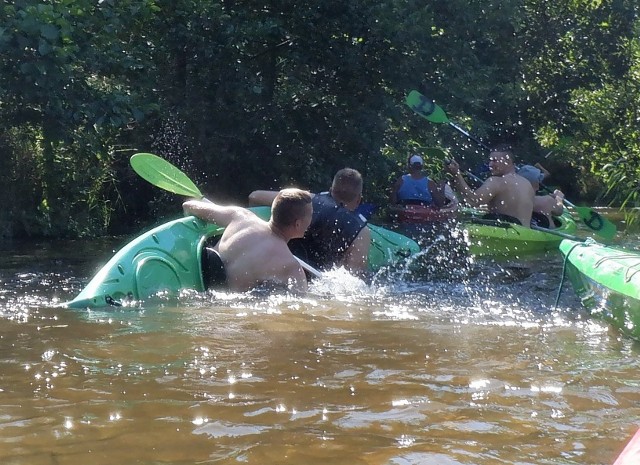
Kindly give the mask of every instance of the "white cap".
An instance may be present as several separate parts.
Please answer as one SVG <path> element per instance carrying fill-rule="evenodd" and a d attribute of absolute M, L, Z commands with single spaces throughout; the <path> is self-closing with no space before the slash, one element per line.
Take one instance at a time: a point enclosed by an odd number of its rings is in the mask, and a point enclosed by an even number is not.
<path fill-rule="evenodd" d="M 418 155 L 413 155 L 409 160 L 409 164 L 418 164 L 422 165 L 423 163 L 423 159 Z"/>

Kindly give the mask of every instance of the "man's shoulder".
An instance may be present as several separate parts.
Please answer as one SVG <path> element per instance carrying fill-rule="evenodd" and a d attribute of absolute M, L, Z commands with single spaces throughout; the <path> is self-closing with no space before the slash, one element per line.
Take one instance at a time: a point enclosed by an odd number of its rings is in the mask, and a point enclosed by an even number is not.
<path fill-rule="evenodd" d="M 516 173 L 508 173 L 510 174 L 497 178 L 502 180 L 503 185 L 511 187 L 519 188 L 523 186 L 531 186 L 531 183 L 525 178 L 521 176 Z"/>
<path fill-rule="evenodd" d="M 481 187 L 492 190 L 496 190 L 501 188 L 504 186 L 509 184 L 509 181 L 503 176 L 489 176 L 483 183 Z"/>
<path fill-rule="evenodd" d="M 242 208 L 240 208 L 233 212 L 233 219 L 232 223 L 242 228 L 249 228 L 252 230 L 260 231 L 263 230 L 269 230 L 268 226 L 268 222 L 262 219 L 250 210 Z"/>

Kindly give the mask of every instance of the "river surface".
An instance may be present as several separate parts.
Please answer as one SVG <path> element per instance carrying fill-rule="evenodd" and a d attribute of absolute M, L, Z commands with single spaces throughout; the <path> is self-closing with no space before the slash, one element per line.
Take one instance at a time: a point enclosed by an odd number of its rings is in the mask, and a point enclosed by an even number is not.
<path fill-rule="evenodd" d="M 106 311 L 83 311 L 60 308 L 55 304 L 71 299 L 124 240 L 98 242 L 12 243 L 0 250 L 0 463 L 6 465 L 227 464 L 551 465 L 568 464 L 611 464 L 640 424 L 640 346 L 605 324 L 586 317 L 568 282 L 558 294 L 563 261 L 556 252 L 521 264 L 482 264 L 480 271 L 461 284 L 396 279 L 373 288 L 337 270 L 313 285 L 310 295 L 187 293 L 176 300 Z"/>

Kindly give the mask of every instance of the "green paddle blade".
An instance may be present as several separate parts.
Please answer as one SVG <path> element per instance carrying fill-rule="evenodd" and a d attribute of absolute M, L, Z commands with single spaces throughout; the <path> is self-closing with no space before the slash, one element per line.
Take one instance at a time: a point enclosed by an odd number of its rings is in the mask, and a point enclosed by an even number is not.
<path fill-rule="evenodd" d="M 415 90 L 412 90 L 406 97 L 405 102 L 413 111 L 429 121 L 435 123 L 448 123 L 449 120 L 444 110 L 433 101 Z"/>
<path fill-rule="evenodd" d="M 615 237 L 617 230 L 615 224 L 605 218 L 589 207 L 581 207 L 571 204 L 584 224 L 602 238 L 609 240 L 613 239 Z"/>
<path fill-rule="evenodd" d="M 203 195 L 196 185 L 192 182 L 186 174 L 169 162 L 158 156 L 150 153 L 138 153 L 131 156 L 130 163 L 134 171 L 144 179 L 155 186 L 173 193 L 185 196 L 201 198 Z"/>

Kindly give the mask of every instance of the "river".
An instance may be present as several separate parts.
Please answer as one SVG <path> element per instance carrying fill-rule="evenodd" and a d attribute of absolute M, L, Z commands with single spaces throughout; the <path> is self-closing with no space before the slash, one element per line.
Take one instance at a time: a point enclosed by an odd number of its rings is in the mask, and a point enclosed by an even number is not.
<path fill-rule="evenodd" d="M 568 282 L 557 296 L 563 264 L 558 252 L 526 262 L 526 267 L 511 267 L 506 264 L 483 264 L 480 272 L 463 283 L 398 281 L 371 287 L 337 270 L 313 285 L 312 292 L 304 297 L 258 294 L 186 293 L 177 300 L 155 302 L 150 306 L 103 311 L 69 310 L 55 305 L 73 297 L 124 240 L 11 243 L 0 250 L 0 464 L 11 465 L 216 464 L 259 464 L 528 465 L 611 464 L 640 424 L 640 346 L 605 324 L 586 317 Z"/>

